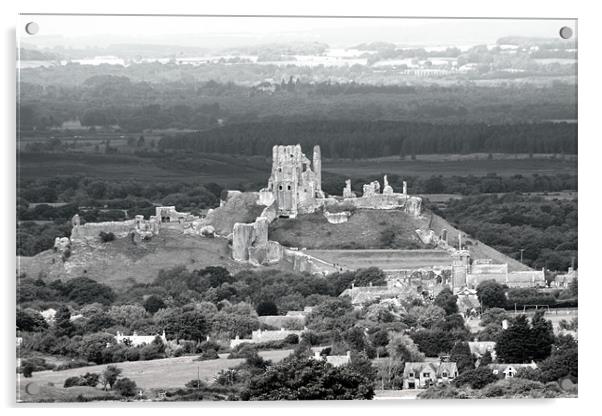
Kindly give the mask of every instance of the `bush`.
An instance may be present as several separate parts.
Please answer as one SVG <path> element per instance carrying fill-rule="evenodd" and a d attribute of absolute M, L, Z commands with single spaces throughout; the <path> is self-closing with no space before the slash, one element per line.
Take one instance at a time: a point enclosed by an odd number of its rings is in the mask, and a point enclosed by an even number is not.
<path fill-rule="evenodd" d="M 473 370 L 468 370 L 461 374 L 453 381 L 456 386 L 470 385 L 469 386 L 474 389 L 480 389 L 491 383 L 495 382 L 499 379 L 498 375 L 493 374 L 491 368 L 487 367 L 480 367 Z"/>
<path fill-rule="evenodd" d="M 136 395 L 137 391 L 137 387 L 136 383 L 132 380 L 128 378 L 124 378 L 117 380 L 113 387 L 115 391 L 116 391 L 121 395 L 125 397 L 132 397 Z"/>
<path fill-rule="evenodd" d="M 232 352 L 229 354 L 228 359 L 245 358 L 245 359 L 256 354 L 257 350 L 255 346 L 251 344 L 247 343 L 242 343 L 244 344 L 240 344 L 233 348 Z"/>
<path fill-rule="evenodd" d="M 63 386 L 65 388 L 67 388 L 75 386 L 80 386 L 80 377 L 74 376 L 66 379 Z"/>
<path fill-rule="evenodd" d="M 219 356 L 216 350 L 212 349 L 208 349 L 204 351 L 200 354 L 200 355 L 195 361 L 213 360 L 219 358 Z"/>
<path fill-rule="evenodd" d="M 263 316 L 276 315 L 278 314 L 278 309 L 275 303 L 271 301 L 263 301 L 258 304 L 256 308 L 256 311 L 259 316 Z"/>
<path fill-rule="evenodd" d="M 290 344 L 298 344 L 299 342 L 299 336 L 296 334 L 288 334 L 284 340 L 285 343 Z"/>
<path fill-rule="evenodd" d="M 105 243 L 116 240 L 115 239 L 115 237 L 114 233 L 110 232 L 106 233 L 108 232 L 101 231 L 99 234 L 99 236 L 102 242 Z"/>
<path fill-rule="evenodd" d="M 29 378 L 32 377 L 32 374 L 35 368 L 33 364 L 29 362 L 25 362 L 21 367 L 21 370 L 23 375 L 25 378 Z"/>
<path fill-rule="evenodd" d="M 206 383 L 204 381 L 196 379 L 193 379 L 186 383 L 185 386 L 186 387 L 190 389 L 203 389 L 207 387 Z"/>

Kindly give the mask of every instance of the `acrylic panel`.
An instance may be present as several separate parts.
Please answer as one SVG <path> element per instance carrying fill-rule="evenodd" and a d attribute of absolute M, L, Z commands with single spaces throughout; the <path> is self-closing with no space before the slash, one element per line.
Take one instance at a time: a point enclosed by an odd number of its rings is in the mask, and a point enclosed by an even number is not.
<path fill-rule="evenodd" d="M 338 400 L 577 397 L 578 281 L 577 225 L 577 21 L 569 19 L 510 19 L 217 16 L 46 15 L 20 14 L 17 26 L 17 395 L 19 402 L 262 400 Z"/>

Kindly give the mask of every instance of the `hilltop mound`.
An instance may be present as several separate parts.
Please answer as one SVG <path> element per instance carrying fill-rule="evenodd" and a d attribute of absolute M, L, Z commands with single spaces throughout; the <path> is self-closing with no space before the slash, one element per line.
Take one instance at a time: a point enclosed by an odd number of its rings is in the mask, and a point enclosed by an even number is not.
<path fill-rule="evenodd" d="M 427 250 L 436 247 L 422 243 L 416 234 L 417 229 L 431 229 L 439 236 L 445 228 L 448 232 L 448 244 L 457 247 L 459 230 L 442 218 L 426 210 L 419 218 L 398 210 L 378 210 L 360 209 L 355 212 L 345 224 L 330 224 L 321 213 L 300 215 L 295 219 L 277 219 L 270 225 L 269 238 L 284 245 L 308 249 L 310 253 L 320 258 L 353 267 L 359 264 L 359 259 L 351 259 L 360 252 L 342 253 L 338 250 L 366 250 L 383 249 L 414 250 L 418 259 L 424 263 Z M 462 232 L 464 244 L 469 250 L 473 259 L 491 259 L 493 263 L 508 263 L 509 271 L 531 270 L 530 268 Z M 383 257 L 377 260 L 373 252 L 368 259 L 373 261 L 363 262 L 361 268 L 370 265 L 387 268 L 391 260 L 382 260 L 391 254 L 381 253 Z M 398 259 L 400 253 L 395 253 L 396 262 L 410 262 L 406 259 Z M 336 253 L 323 253 L 318 250 L 336 250 Z M 404 256 L 413 256 L 408 252 Z M 398 263 L 395 267 L 401 267 Z"/>
<path fill-rule="evenodd" d="M 300 215 L 295 219 L 277 219 L 270 225 L 269 238 L 286 246 L 314 249 L 379 249 L 386 248 L 415 249 L 428 248 L 416 235 L 415 230 L 426 225 L 424 220 L 398 210 L 379 210 L 359 209 L 351 216 L 347 222 L 339 224 L 330 224 L 321 213 Z"/>
<path fill-rule="evenodd" d="M 209 266 L 223 266 L 233 273 L 250 267 L 232 260 L 227 240 L 223 238 L 204 238 L 194 235 L 184 234 L 179 230 L 163 227 L 159 236 L 152 237 L 152 240 L 134 244 L 127 237 L 102 244 L 77 243 L 72 245 L 71 255 L 65 262 L 51 249 L 32 257 L 18 257 L 19 273 L 34 278 L 41 277 L 48 280 L 67 279 L 83 276 L 114 286 L 121 286 L 128 282 L 135 281 L 141 283 L 151 282 L 157 277 L 159 270 L 185 265 L 188 269 L 199 269 Z"/>

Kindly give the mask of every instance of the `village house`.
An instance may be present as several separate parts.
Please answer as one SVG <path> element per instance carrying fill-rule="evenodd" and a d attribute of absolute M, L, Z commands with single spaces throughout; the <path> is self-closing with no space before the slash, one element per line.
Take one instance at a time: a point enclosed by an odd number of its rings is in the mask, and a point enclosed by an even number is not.
<path fill-rule="evenodd" d="M 118 331 L 116 336 L 114 337 L 117 343 L 122 343 L 131 346 L 137 347 L 145 344 L 148 345 L 152 343 L 158 338 L 164 343 L 162 344 L 167 344 L 167 341 L 165 331 L 163 331 L 162 335 L 139 335 L 135 332 L 131 335 L 124 335 Z"/>
<path fill-rule="evenodd" d="M 426 388 L 432 385 L 445 383 L 449 383 L 458 376 L 458 370 L 455 362 L 443 361 L 438 362 L 406 362 L 403 375 L 403 389 L 410 389 Z"/>
<path fill-rule="evenodd" d="M 300 330 L 288 330 L 284 328 L 279 329 L 281 330 L 260 330 L 252 331 L 251 339 L 242 339 L 237 335 L 235 339 L 230 340 L 230 347 L 233 348 L 240 344 L 247 343 L 251 343 L 255 344 L 260 343 L 274 341 L 279 341 L 283 340 L 288 336 L 293 334 L 300 337 L 306 329 Z"/>
<path fill-rule="evenodd" d="M 503 374 L 505 378 L 510 378 L 514 377 L 519 369 L 523 368 L 527 368 L 536 369 L 537 365 L 533 362 L 529 364 L 489 364 L 489 368 L 491 368 L 493 373 L 497 375 L 499 374 Z"/>
<path fill-rule="evenodd" d="M 347 364 L 351 362 L 351 355 L 350 351 L 347 351 L 346 355 L 329 355 L 325 356 L 321 355 L 319 351 L 314 351 L 313 359 L 320 361 L 325 361 L 335 367 L 339 367 Z"/>

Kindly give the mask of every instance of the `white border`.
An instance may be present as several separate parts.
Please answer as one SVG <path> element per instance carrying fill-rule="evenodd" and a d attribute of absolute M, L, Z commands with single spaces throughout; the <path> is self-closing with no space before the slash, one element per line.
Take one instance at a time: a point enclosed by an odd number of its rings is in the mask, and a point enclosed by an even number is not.
<path fill-rule="evenodd" d="M 417 401 L 366 403 L 294 403 L 222 405 L 195 403 L 194 407 L 205 407 L 207 412 L 257 414 L 302 415 L 340 410 L 346 413 L 364 414 L 372 409 L 382 412 L 439 412 L 448 415 L 470 413 L 492 415 L 532 411 L 548 415 L 595 411 L 600 383 L 596 376 L 600 345 L 598 301 L 602 276 L 599 264 L 595 262 L 600 255 L 598 234 L 601 200 L 597 185 L 599 174 L 597 168 L 602 161 L 599 142 L 600 116 L 600 43 L 602 22 L 594 2 L 505 0 L 496 2 L 435 0 L 406 2 L 322 0 L 279 1 L 275 0 L 222 0 L 217 2 L 149 0 L 107 0 L 92 2 L 69 0 L 28 0 L 13 2 L 4 0 L 0 6 L 0 15 L 3 25 L 2 96 L 0 107 L 1 124 L 3 135 L 1 157 L 3 202 L 0 206 L 3 269 L 5 333 L 2 339 L 3 356 L 1 376 L 3 405 L 13 407 L 9 412 L 14 412 L 14 326 L 15 168 L 15 22 L 17 13 L 62 13 L 231 14 L 327 15 L 373 15 L 459 17 L 538 17 L 579 19 L 579 175 L 580 198 L 579 223 L 581 294 L 580 366 L 582 371 L 579 396 L 577 400 L 517 401 Z M 43 405 L 20 411 L 81 414 L 83 409 L 60 409 L 56 406 Z M 146 414 L 191 411 L 184 409 L 169 410 L 161 406 L 142 410 Z M 106 403 L 97 404 L 84 412 L 107 415 Z M 189 403 L 177 407 L 191 407 Z"/>

